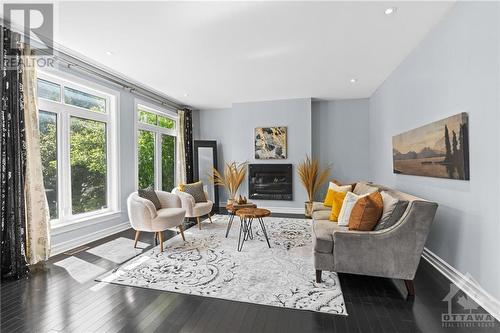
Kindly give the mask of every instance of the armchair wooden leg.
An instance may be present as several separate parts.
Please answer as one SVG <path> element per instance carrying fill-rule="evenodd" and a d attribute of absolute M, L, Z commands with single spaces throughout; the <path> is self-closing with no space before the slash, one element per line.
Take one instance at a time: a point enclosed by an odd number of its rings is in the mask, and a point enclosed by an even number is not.
<path fill-rule="evenodd" d="M 322 270 L 316 270 L 316 281 L 317 283 L 321 283 L 322 281 Z"/>
<path fill-rule="evenodd" d="M 186 242 L 185 237 L 183 231 L 183 226 L 182 224 L 178 226 L 178 227 L 180 231 L 181 236 L 184 242 L 185 240 Z"/>
<path fill-rule="evenodd" d="M 155 246 L 158 245 L 158 233 L 156 232 L 154 232 L 154 244 Z"/>
<path fill-rule="evenodd" d="M 200 217 L 196 217 L 197 222 L 198 226 L 198 227 L 201 231 L 201 224 Z"/>
<path fill-rule="evenodd" d="M 210 223 L 214 223 L 213 222 L 211 218 L 211 214 L 209 212 L 208 217 L 210 221 Z"/>
<path fill-rule="evenodd" d="M 408 296 L 415 296 L 415 290 L 413 280 L 404 280 L 405 286 L 407 290 L 408 294 Z"/>
<path fill-rule="evenodd" d="M 141 231 L 137 230 L 135 236 L 134 248 L 138 247 L 137 246 L 138 240 L 140 236 L 140 232 Z"/>
<path fill-rule="evenodd" d="M 162 253 L 163 251 L 163 232 L 159 232 L 158 235 L 159 233 L 160 250 Z"/>

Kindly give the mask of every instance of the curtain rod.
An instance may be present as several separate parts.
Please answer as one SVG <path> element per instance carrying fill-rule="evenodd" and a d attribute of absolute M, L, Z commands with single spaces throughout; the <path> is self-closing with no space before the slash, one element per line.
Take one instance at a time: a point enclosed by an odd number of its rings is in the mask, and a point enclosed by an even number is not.
<path fill-rule="evenodd" d="M 164 106 L 173 108 L 177 111 L 178 109 L 189 108 L 188 106 L 180 104 L 161 94 L 141 86 L 135 83 L 131 82 L 127 79 L 95 65 L 86 60 L 83 60 L 60 49 L 53 48 L 54 54 L 53 56 L 58 60 L 66 64 L 69 69 L 76 69 L 78 70 L 112 83 L 123 88 L 131 93 L 154 100 Z"/>

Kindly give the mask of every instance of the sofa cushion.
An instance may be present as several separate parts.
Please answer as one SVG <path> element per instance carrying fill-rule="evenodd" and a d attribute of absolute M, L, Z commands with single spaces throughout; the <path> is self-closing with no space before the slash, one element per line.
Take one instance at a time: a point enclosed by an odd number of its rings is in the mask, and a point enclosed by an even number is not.
<path fill-rule="evenodd" d="M 357 194 L 358 195 L 370 194 L 378 191 L 379 190 L 378 187 L 375 187 L 370 185 L 365 182 L 360 182 L 358 183 L 357 183 L 353 191 L 353 193 Z"/>
<path fill-rule="evenodd" d="M 331 221 L 337 221 L 338 219 L 339 214 L 343 204 L 343 202 L 347 193 L 348 192 L 338 192 L 334 191 L 334 194 L 332 204 L 332 208 L 330 218 Z"/>
<path fill-rule="evenodd" d="M 352 186 L 350 185 L 344 185 L 346 186 L 339 185 L 333 182 L 330 182 L 329 185 L 323 204 L 325 206 L 331 207 L 333 202 L 334 194 L 334 192 L 347 192 L 352 190 Z"/>
<path fill-rule="evenodd" d="M 339 214 L 338 221 L 339 226 L 348 226 L 351 213 L 356 203 L 356 202 L 362 197 L 366 195 L 357 195 L 352 192 L 348 192 L 346 195 Z"/>
<path fill-rule="evenodd" d="M 313 202 L 312 208 L 312 212 L 321 211 L 331 211 L 331 207 L 324 206 L 322 202 Z"/>
<path fill-rule="evenodd" d="M 328 222 L 331 212 L 331 208 L 328 210 L 319 210 L 312 213 L 312 218 L 315 220 L 327 220 Z"/>
<path fill-rule="evenodd" d="M 408 205 L 408 201 L 404 200 L 400 200 L 392 196 L 386 191 L 382 191 L 381 194 L 383 201 L 383 211 L 382 216 L 379 221 L 374 230 L 380 230 L 388 228 L 392 226 L 397 223 L 402 216 Z"/>
<path fill-rule="evenodd" d="M 337 223 L 333 223 L 327 220 L 314 220 L 312 225 L 313 233 L 313 241 L 314 251 L 322 253 L 333 253 L 333 233 L 340 230 L 344 231 L 347 230 L 347 227 L 340 227 Z"/>
<path fill-rule="evenodd" d="M 350 217 L 348 226 L 349 230 L 370 231 L 374 229 L 380 218 L 382 214 L 383 210 L 383 202 L 381 194 L 379 192 L 375 192 L 369 195 L 361 197 L 356 203 L 353 208 Z"/>

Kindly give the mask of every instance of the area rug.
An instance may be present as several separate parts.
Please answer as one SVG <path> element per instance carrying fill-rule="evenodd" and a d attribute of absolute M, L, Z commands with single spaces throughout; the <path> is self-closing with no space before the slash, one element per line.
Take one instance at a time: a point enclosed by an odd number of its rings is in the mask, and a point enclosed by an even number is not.
<path fill-rule="evenodd" d="M 98 281 L 167 291 L 289 308 L 336 314 L 347 315 L 346 309 L 337 273 L 324 272 L 322 283 L 316 284 L 313 262 L 311 230 L 311 221 L 304 219 L 280 218 L 266 218 L 265 223 L 272 248 L 269 248 L 258 223 L 254 223 L 252 227 L 254 238 L 246 241 L 241 252 L 237 251 L 240 222 L 238 218 L 235 219 L 228 238 L 224 238 L 229 216 L 217 215 L 212 217 L 213 223 L 203 222 L 201 231 L 195 226 L 185 231 L 186 242 L 178 235 L 164 242 L 164 253 L 159 252 L 159 246 L 138 256 L 112 271 L 98 278 Z"/>

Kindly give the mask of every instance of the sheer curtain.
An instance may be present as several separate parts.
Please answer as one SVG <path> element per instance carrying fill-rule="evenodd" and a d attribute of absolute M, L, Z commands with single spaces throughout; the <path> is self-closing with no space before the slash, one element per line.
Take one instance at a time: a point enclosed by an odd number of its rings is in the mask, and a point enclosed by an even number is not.
<path fill-rule="evenodd" d="M 48 205 L 43 180 L 40 144 L 40 139 L 36 89 L 37 85 L 36 67 L 32 67 L 24 66 L 23 71 L 24 112 L 25 124 L 26 150 L 26 176 L 25 189 L 26 211 L 26 252 L 28 264 L 32 265 L 42 261 L 47 260 L 50 254 L 50 227 L 49 223 L 50 219 Z M 24 46 L 23 57 L 26 60 L 34 56 L 28 46 Z M 32 65 L 36 61 L 29 61 Z"/>

